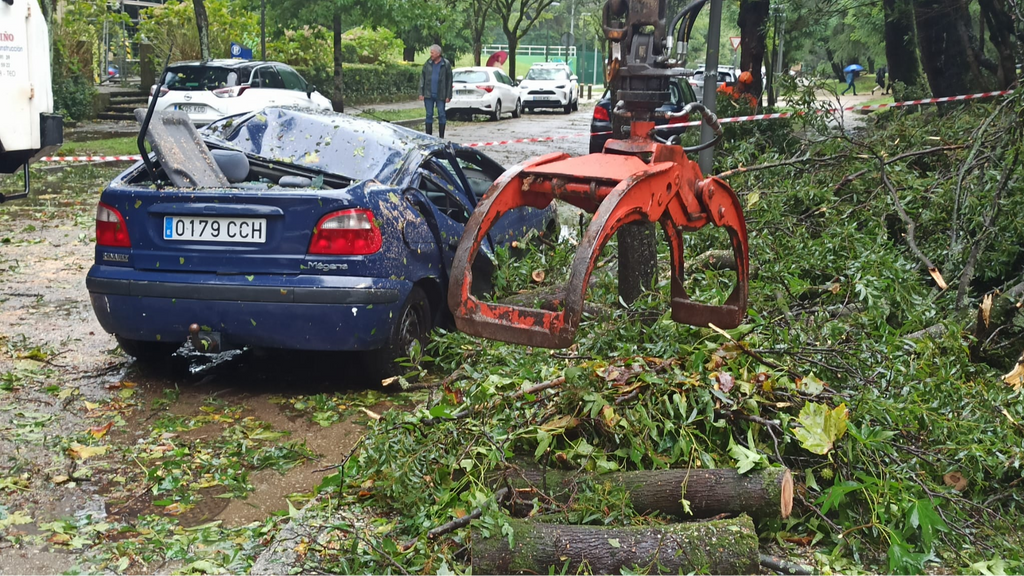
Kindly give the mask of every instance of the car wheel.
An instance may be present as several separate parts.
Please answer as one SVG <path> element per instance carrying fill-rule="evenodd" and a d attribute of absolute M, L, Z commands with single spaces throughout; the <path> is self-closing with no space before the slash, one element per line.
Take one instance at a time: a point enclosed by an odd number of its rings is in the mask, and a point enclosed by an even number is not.
<path fill-rule="evenodd" d="M 501 100 L 497 100 L 495 104 L 494 110 L 491 115 L 491 120 L 496 121 L 500 120 L 502 112 Z"/>
<path fill-rule="evenodd" d="M 430 306 L 427 296 L 421 288 L 414 286 L 398 314 L 387 343 L 383 348 L 368 353 L 369 368 L 374 377 L 385 378 L 403 373 L 403 369 L 396 359 L 409 357 L 414 342 L 419 342 L 421 348 L 426 344 L 428 335 L 433 326 Z"/>
<path fill-rule="evenodd" d="M 180 344 L 152 341 L 144 341 L 131 339 L 115 334 L 115 338 L 124 353 L 135 358 L 136 362 L 144 364 L 150 364 L 162 361 L 170 357 L 180 346 Z"/>
<path fill-rule="evenodd" d="M 564 105 L 563 110 L 564 114 L 570 114 L 572 111 L 573 106 L 571 100 L 569 100 L 565 106 Z"/>
<path fill-rule="evenodd" d="M 578 99 L 577 99 L 573 101 L 572 107 L 572 111 L 575 112 L 579 110 L 579 108 L 578 103 L 579 105 Z"/>
<path fill-rule="evenodd" d="M 523 112 L 521 100 L 517 100 L 515 108 L 513 109 L 512 116 L 514 118 L 520 118 Z"/>

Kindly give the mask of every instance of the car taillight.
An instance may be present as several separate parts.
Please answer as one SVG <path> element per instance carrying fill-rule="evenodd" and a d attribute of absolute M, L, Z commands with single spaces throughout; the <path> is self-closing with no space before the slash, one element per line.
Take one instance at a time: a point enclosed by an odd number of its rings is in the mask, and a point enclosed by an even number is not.
<path fill-rule="evenodd" d="M 98 205 L 96 216 L 96 240 L 98 245 L 113 247 L 131 247 L 131 243 L 125 221 L 118 210 L 101 202 Z"/>
<path fill-rule="evenodd" d="M 160 97 L 162 97 L 168 93 L 169 89 L 165 87 L 161 87 L 160 92 Z M 152 85 L 150 91 L 150 97 L 154 96 L 154 95 L 156 91 L 157 85 Z"/>
<path fill-rule="evenodd" d="M 491 93 L 494 89 L 494 87 L 489 85 L 477 85 L 476 88 L 480 90 L 482 90 L 488 93 Z"/>
<path fill-rule="evenodd" d="M 227 87 L 215 89 L 212 91 L 215 96 L 222 98 L 226 98 L 237 97 L 243 94 L 249 86 L 233 86 L 231 87 Z"/>
<path fill-rule="evenodd" d="M 679 117 L 670 117 L 667 123 L 671 125 L 676 124 L 680 124 L 684 123 L 689 122 L 689 114 Z"/>
<path fill-rule="evenodd" d="M 610 121 L 610 118 L 608 110 L 598 104 L 594 109 L 593 116 L 593 120 L 606 122 Z"/>
<path fill-rule="evenodd" d="M 380 230 L 375 222 L 373 213 L 365 209 L 349 209 L 331 213 L 323 217 L 316 226 L 309 248 L 309 254 L 356 255 L 365 255 L 377 252 L 382 247 L 382 238 Z"/>

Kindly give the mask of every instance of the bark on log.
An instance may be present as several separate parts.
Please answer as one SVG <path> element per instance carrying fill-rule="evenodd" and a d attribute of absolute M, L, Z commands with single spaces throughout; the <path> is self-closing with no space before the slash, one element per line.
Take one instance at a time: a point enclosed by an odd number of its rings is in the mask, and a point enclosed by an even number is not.
<path fill-rule="evenodd" d="M 784 468 L 768 468 L 741 475 L 733 469 L 678 469 L 646 471 L 614 472 L 597 476 L 555 469 L 545 469 L 529 466 L 507 477 L 510 486 L 519 489 L 537 489 L 547 497 L 565 505 L 578 490 L 577 483 L 584 479 L 621 486 L 628 492 L 633 509 L 640 514 L 658 512 L 684 519 L 713 517 L 722 514 L 747 514 L 757 519 L 787 518 L 792 511 L 793 483 L 791 472 Z M 686 513 L 681 502 L 683 498 L 687 499 L 692 514 Z"/>
<path fill-rule="evenodd" d="M 609 527 L 545 524 L 512 519 L 513 547 L 505 535 L 495 533 L 486 538 L 478 529 L 473 529 L 471 566 L 474 574 L 558 573 L 577 573 L 582 570 L 596 574 L 619 574 L 625 569 L 637 568 L 651 574 L 700 572 L 714 574 L 752 574 L 758 571 L 758 541 L 752 521 L 747 515 L 732 519 L 649 527 Z"/>

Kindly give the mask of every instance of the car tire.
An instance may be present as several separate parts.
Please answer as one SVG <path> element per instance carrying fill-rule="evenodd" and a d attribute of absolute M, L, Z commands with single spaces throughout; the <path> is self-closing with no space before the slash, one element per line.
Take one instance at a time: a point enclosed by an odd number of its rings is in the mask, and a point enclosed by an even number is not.
<path fill-rule="evenodd" d="M 518 118 L 522 117 L 523 109 L 521 100 L 517 100 L 516 105 L 512 112 L 512 118 Z"/>
<path fill-rule="evenodd" d="M 386 378 L 402 374 L 403 370 L 396 359 L 408 357 L 413 341 L 419 341 L 421 349 L 426 345 L 429 332 L 433 329 L 431 306 L 426 294 L 420 287 L 414 286 L 405 301 L 389 336 L 387 344 L 382 348 L 367 353 L 366 360 L 373 377 Z"/>
<path fill-rule="evenodd" d="M 500 99 L 496 101 L 494 110 L 491 115 L 491 121 L 500 121 L 502 112 L 502 107 Z"/>
<path fill-rule="evenodd" d="M 180 346 L 180 344 L 169 343 L 156 341 L 146 341 L 131 339 L 115 334 L 115 338 L 122 351 L 126 354 L 135 358 L 136 362 L 144 364 L 150 364 L 160 362 L 170 357 Z"/>
<path fill-rule="evenodd" d="M 575 112 L 579 110 L 579 103 L 578 98 L 572 102 L 572 111 Z"/>
<path fill-rule="evenodd" d="M 570 99 L 567 103 L 563 108 L 563 112 L 564 114 L 568 114 L 572 113 L 573 105 Z"/>

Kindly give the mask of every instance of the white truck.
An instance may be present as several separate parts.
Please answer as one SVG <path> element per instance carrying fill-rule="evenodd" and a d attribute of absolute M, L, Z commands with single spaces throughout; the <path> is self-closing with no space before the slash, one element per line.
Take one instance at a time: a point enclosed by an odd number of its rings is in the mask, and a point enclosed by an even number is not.
<path fill-rule="evenodd" d="M 29 163 L 59 148 L 63 139 L 63 124 L 61 115 L 53 114 L 54 103 L 52 87 L 48 30 L 46 20 L 36 0 L 0 0 L 0 116 L 0 174 L 10 174 L 22 167 L 25 175 L 25 192 L 6 196 L 0 193 L 0 202 L 26 196 L 29 190 Z"/>

